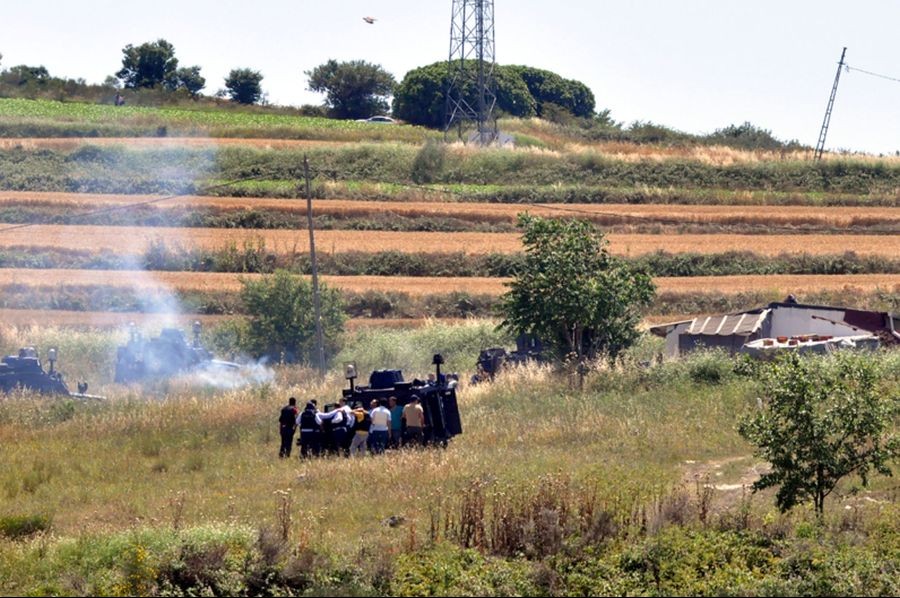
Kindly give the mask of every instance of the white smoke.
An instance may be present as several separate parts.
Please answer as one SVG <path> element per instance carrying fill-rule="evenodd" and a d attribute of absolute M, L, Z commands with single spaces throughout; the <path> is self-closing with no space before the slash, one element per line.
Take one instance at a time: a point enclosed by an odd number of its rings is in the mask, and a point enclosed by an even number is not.
<path fill-rule="evenodd" d="M 193 385 L 202 385 L 223 390 L 232 390 L 248 386 L 258 386 L 274 382 L 275 376 L 275 371 L 268 367 L 263 359 L 242 364 L 237 368 L 224 368 L 215 364 L 205 367 L 196 369 L 179 377 Z"/>

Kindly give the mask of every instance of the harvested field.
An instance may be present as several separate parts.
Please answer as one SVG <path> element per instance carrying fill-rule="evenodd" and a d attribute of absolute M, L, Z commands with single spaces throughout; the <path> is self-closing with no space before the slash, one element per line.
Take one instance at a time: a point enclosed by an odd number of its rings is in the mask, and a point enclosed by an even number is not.
<path fill-rule="evenodd" d="M 166 287 L 181 291 L 210 292 L 233 292 L 241 290 L 241 279 L 253 279 L 261 276 L 250 274 L 174 272 L 140 272 L 93 270 L 32 269 L 0 269 L 0 286 L 22 285 L 34 288 L 52 288 L 60 286 L 119 287 L 151 290 Z M 878 289 L 900 292 L 900 274 L 866 275 L 777 275 L 656 278 L 659 293 L 689 294 L 713 292 L 725 294 L 753 291 L 777 291 L 785 294 L 844 289 L 856 289 L 867 291 Z M 495 295 L 504 292 L 506 279 L 496 278 L 346 276 L 322 276 L 321 280 L 334 287 L 353 292 L 377 291 L 382 292 L 400 292 L 415 296 L 442 294 L 457 291 L 473 294 L 486 294 Z"/>
<path fill-rule="evenodd" d="M 0 224 L 0 248 L 52 248 L 65 250 L 94 251 L 106 250 L 134 254 L 141 254 L 154 242 L 163 241 L 170 246 L 220 249 L 231 245 L 262 244 L 272 253 L 287 254 L 308 252 L 308 236 L 304 231 L 290 230 L 136 227 L 115 227 L 76 225 L 37 225 L 21 226 Z M 900 254 L 900 235 L 750 235 L 704 234 L 661 235 L 645 234 L 609 234 L 610 250 L 615 254 L 633 256 L 662 251 L 673 253 L 721 253 L 729 251 L 750 251 L 763 255 L 778 255 L 784 253 L 836 254 L 852 251 L 860 255 L 876 255 L 894 258 Z M 514 253 L 521 250 L 520 236 L 516 233 L 343 231 L 320 231 L 316 238 L 318 250 L 325 253 L 397 251 L 479 255 L 494 253 Z"/>
<path fill-rule="evenodd" d="M 154 326 L 163 321 L 187 328 L 195 321 L 199 321 L 206 326 L 213 326 L 236 316 L 197 314 L 163 314 L 136 312 L 108 312 L 86 311 L 13 309 L 0 308 L 0 321 L 6 326 L 24 327 L 39 326 L 54 326 L 81 329 L 103 329 L 123 327 L 132 322 L 140 326 Z M 417 328 L 435 323 L 448 324 L 462 324 L 469 320 L 457 318 L 351 318 L 344 325 L 351 330 L 368 327 L 389 328 Z M 662 315 L 645 316 L 642 326 L 647 327 L 678 320 L 696 317 L 701 314 L 686 314 L 682 316 Z"/>
<path fill-rule="evenodd" d="M 216 325 L 234 316 L 197 314 L 165 314 L 134 312 L 115 312 L 8 309 L 0 309 L 0 321 L 6 326 L 26 327 L 35 326 L 56 326 L 81 329 L 125 327 L 131 322 L 140 326 L 175 325 L 187 329 L 195 321 L 199 321 L 206 326 Z M 415 318 L 401 319 L 355 318 L 347 321 L 346 327 L 351 330 L 366 327 L 397 328 L 414 328 L 437 322 L 451 324 L 460 323 L 466 321 L 456 318 Z"/>
<path fill-rule="evenodd" d="M 537 205 L 434 201 L 369 201 L 330 199 L 314 201 L 314 214 L 345 218 L 396 215 L 406 217 L 446 217 L 485 222 L 514 222 L 518 214 L 526 211 L 534 215 L 587 218 L 599 224 L 628 223 L 668 223 L 677 224 L 787 226 L 814 226 L 837 228 L 889 225 L 900 231 L 900 208 L 876 207 L 737 206 L 714 205 L 594 204 Z M 154 207 L 161 209 L 204 209 L 225 211 L 258 210 L 305 213 L 306 205 L 303 200 L 260 198 L 192 196 L 182 196 L 161 200 L 157 195 L 118 195 L 0 191 L 0 206 L 17 206 L 93 210 L 151 202 Z"/>

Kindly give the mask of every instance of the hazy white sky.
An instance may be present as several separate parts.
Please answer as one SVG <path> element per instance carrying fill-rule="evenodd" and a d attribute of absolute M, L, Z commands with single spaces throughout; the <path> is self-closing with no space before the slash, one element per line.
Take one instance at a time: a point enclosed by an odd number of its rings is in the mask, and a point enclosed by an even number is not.
<path fill-rule="evenodd" d="M 723 0 L 558 0 L 495 0 L 498 62 L 526 64 L 546 68 L 589 84 L 597 98 L 598 108 L 609 108 L 619 121 L 649 120 L 698 134 L 747 120 L 771 130 L 779 137 L 815 145 L 842 46 L 848 46 L 847 62 L 852 66 L 900 78 L 900 3 L 893 0 L 844 2 L 833 0 L 758 0 L 739 2 Z M 304 72 L 329 59 L 363 59 L 381 64 L 399 79 L 411 68 L 447 58 L 451 0 L 232 0 L 128 1 L 0 0 L 0 49 L 5 67 L 23 63 L 45 65 L 52 74 L 99 82 L 120 68 L 122 47 L 163 37 L 174 44 L 181 66 L 201 65 L 209 94 L 221 87 L 224 76 L 234 67 L 250 67 L 262 71 L 270 101 L 282 104 L 320 103 L 322 97 L 307 91 Z M 900 148 L 900 83 L 851 72 L 842 75 L 827 147 L 890 153 Z M 373 26 L 362 21 L 364 15 L 379 19 Z"/>

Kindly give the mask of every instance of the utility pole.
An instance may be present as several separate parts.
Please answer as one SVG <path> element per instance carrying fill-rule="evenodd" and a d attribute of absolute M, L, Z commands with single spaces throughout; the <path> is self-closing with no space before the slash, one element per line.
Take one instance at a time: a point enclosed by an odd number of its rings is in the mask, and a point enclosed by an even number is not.
<path fill-rule="evenodd" d="M 820 160 L 824 149 L 825 141 L 829 126 L 834 103 L 841 73 L 844 66 L 844 61 L 847 47 L 844 47 L 842 52 L 830 97 L 827 106 L 822 126 L 814 155 L 814 161 Z"/>
<path fill-rule="evenodd" d="M 315 249 L 314 232 L 312 209 L 312 200 L 309 171 L 308 158 L 304 155 L 304 167 L 305 193 L 307 201 L 307 212 L 310 243 L 310 250 L 312 277 L 314 312 L 316 331 L 316 366 L 320 372 L 325 372 L 325 358 L 322 325 L 321 322 L 321 308 L 318 281 L 317 262 Z"/>

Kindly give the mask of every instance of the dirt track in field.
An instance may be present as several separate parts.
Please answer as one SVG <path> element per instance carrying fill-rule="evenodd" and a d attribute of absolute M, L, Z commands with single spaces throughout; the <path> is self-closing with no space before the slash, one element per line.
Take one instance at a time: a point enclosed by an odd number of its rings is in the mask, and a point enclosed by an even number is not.
<path fill-rule="evenodd" d="M 268 251 L 279 254 L 304 253 L 308 251 L 308 236 L 305 231 L 287 230 L 138 227 L 115 227 L 80 225 L 27 225 L 0 224 L 0 248 L 51 248 L 73 251 L 112 251 L 128 254 L 141 254 L 154 242 L 164 241 L 168 247 L 196 248 L 213 250 L 236 246 L 264 244 Z M 730 251 L 750 251 L 763 255 L 776 255 L 784 253 L 837 254 L 853 251 L 861 255 L 874 255 L 895 258 L 900 255 L 900 235 L 761 235 L 693 234 L 657 235 L 649 234 L 609 234 L 610 249 L 613 254 L 634 256 L 659 251 L 678 253 L 720 253 Z M 348 231 L 319 231 L 316 236 L 317 250 L 326 253 L 397 251 L 406 252 L 483 254 L 496 253 L 514 253 L 521 250 L 520 237 L 517 233 Z"/>
<path fill-rule="evenodd" d="M 260 275 L 244 274 L 180 272 L 141 272 L 96 270 L 34 269 L 0 269 L 0 285 L 22 285 L 38 289 L 52 289 L 61 285 L 96 287 L 108 286 L 141 289 L 152 292 L 156 289 L 169 288 L 185 291 L 213 292 L 218 291 L 233 292 L 241 289 L 241 279 L 255 279 Z M 713 293 L 729 294 L 752 291 L 776 291 L 783 294 L 845 289 L 867 291 L 879 289 L 900 291 L 900 275 L 778 275 L 659 278 L 655 279 L 659 292 L 680 294 Z M 322 276 L 322 280 L 328 285 L 352 292 L 378 291 L 383 292 L 401 292 L 416 296 L 443 294 L 456 291 L 478 294 L 496 295 L 505 291 L 504 278 L 353 276 Z"/>
<path fill-rule="evenodd" d="M 368 201 L 331 199 L 314 201 L 314 214 L 347 218 L 392 215 L 408 217 L 450 217 L 474 221 L 513 222 L 519 213 L 527 211 L 533 215 L 587 218 L 597 222 L 656 223 L 723 225 L 793 226 L 808 225 L 836 228 L 885 224 L 897 227 L 900 233 L 900 208 L 878 207 L 841 207 L 775 206 L 586 204 L 539 205 L 436 201 L 432 202 Z M 184 196 L 161 200 L 159 196 L 65 193 L 19 192 L 0 191 L 0 206 L 9 207 L 17 206 L 84 210 L 84 211 L 148 203 L 158 209 L 197 209 L 227 211 L 250 210 L 271 210 L 285 212 L 306 213 L 306 204 L 303 200 L 290 199 Z"/>

